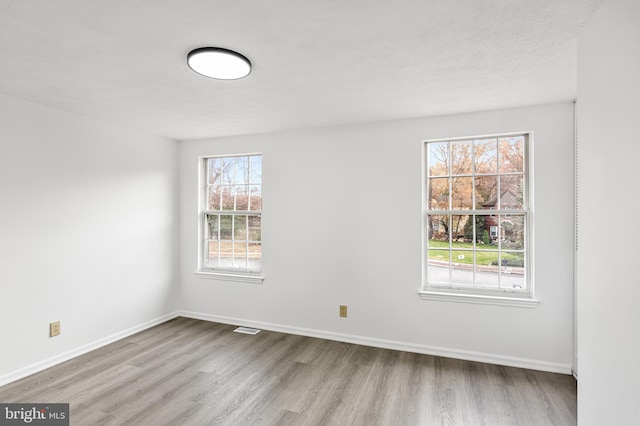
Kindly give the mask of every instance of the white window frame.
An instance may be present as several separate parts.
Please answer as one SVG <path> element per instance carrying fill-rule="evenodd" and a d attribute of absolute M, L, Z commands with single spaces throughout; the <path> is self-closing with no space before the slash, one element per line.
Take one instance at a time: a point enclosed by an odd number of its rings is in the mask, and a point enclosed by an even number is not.
<path fill-rule="evenodd" d="M 263 270 L 263 265 L 261 265 L 261 269 L 256 271 L 242 268 L 234 268 L 210 267 L 206 265 L 205 257 L 208 249 L 206 247 L 208 238 L 204 235 L 207 231 L 207 214 L 212 214 L 233 216 L 260 216 L 262 219 L 262 208 L 258 210 L 217 210 L 213 211 L 207 210 L 208 202 L 208 189 L 209 185 L 208 181 L 207 160 L 215 158 L 223 159 L 237 157 L 262 156 L 262 153 L 243 153 L 241 154 L 214 155 L 198 157 L 198 243 L 198 249 L 197 253 L 198 257 L 197 268 L 195 275 L 200 278 L 260 284 L 264 281 Z M 261 197 L 262 193 L 264 179 L 261 176 Z M 261 235 L 263 226 L 261 221 Z M 264 247 L 261 243 L 261 249 Z"/>
<path fill-rule="evenodd" d="M 533 131 L 470 136 L 426 140 L 422 140 L 422 280 L 422 284 L 418 294 L 422 299 L 429 300 L 471 303 L 528 308 L 536 308 L 539 302 L 535 297 L 534 274 L 533 189 Z M 428 143 L 462 141 L 510 137 L 523 136 L 525 140 L 523 169 L 524 175 L 524 204 L 522 209 L 515 210 L 497 209 L 492 212 L 490 216 L 495 217 L 500 214 L 525 214 L 525 239 L 524 248 L 526 289 L 521 290 L 504 288 L 496 289 L 463 286 L 435 284 L 428 283 L 428 223 L 431 218 L 429 214 L 428 185 Z M 450 215 L 463 215 L 486 214 L 487 210 L 453 210 L 451 204 L 448 210 L 438 210 L 437 214 Z M 476 266 L 474 262 L 474 274 Z M 472 175 L 475 176 L 475 169 Z"/>

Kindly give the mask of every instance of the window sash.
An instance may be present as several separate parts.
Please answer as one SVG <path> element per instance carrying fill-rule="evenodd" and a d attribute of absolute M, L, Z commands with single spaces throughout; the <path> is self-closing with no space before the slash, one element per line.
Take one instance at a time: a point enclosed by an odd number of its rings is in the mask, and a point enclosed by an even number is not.
<path fill-rule="evenodd" d="M 432 232 L 432 216 L 444 216 L 444 214 L 427 214 L 425 228 L 427 229 L 425 266 L 426 276 L 425 288 L 451 288 L 497 292 L 530 293 L 530 289 L 527 271 L 529 267 L 528 252 L 527 248 L 529 240 L 528 229 L 529 216 L 525 214 L 520 215 L 523 221 L 523 235 L 522 248 L 513 248 L 504 245 L 502 236 L 505 232 L 499 220 L 496 225 L 497 239 L 497 246 L 488 246 L 478 243 L 478 237 L 476 216 L 469 216 L 467 220 L 471 223 L 471 242 L 466 238 L 459 242 L 451 227 L 451 221 L 448 225 L 447 240 L 439 240 L 447 246 L 436 246 L 430 244 L 429 232 Z M 446 279 L 442 280 L 442 272 L 436 272 L 434 268 L 446 268 Z M 479 262 L 478 257 L 491 262 L 489 264 Z M 484 229 L 490 239 L 490 227 Z M 462 281 L 461 276 L 467 274 L 466 281 Z M 486 213 L 480 216 L 490 217 Z M 472 261 L 468 262 L 470 256 Z"/>

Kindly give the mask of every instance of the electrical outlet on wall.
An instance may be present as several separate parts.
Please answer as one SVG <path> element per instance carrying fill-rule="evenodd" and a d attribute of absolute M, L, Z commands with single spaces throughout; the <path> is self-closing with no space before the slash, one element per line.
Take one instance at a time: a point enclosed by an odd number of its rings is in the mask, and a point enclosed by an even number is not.
<path fill-rule="evenodd" d="M 61 326 L 60 321 L 58 321 L 50 323 L 50 337 L 54 337 L 60 335 L 61 333 Z"/>
<path fill-rule="evenodd" d="M 339 310 L 339 316 L 342 317 L 346 318 L 347 316 L 347 305 L 340 305 Z"/>

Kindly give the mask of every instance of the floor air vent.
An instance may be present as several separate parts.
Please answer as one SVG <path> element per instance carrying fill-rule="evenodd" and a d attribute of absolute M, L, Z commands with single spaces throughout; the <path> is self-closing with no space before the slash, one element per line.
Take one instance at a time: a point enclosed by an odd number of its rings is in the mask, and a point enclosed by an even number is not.
<path fill-rule="evenodd" d="M 235 329 L 232 331 L 239 333 L 254 335 L 260 332 L 261 330 L 253 328 L 245 327 L 239 327 Z"/>

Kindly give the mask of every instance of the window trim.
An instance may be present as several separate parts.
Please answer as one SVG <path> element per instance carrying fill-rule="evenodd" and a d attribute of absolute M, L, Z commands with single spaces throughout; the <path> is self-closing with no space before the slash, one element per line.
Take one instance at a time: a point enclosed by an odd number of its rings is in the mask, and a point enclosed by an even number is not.
<path fill-rule="evenodd" d="M 533 297 L 518 297 L 510 296 L 514 293 L 507 293 L 503 295 L 482 293 L 475 293 L 466 288 L 460 288 L 457 293 L 455 288 L 447 288 L 445 292 L 431 289 L 427 290 L 419 290 L 418 293 L 421 299 L 426 300 L 442 301 L 492 305 L 531 308 L 536 308 L 540 301 Z"/>
<path fill-rule="evenodd" d="M 194 272 L 194 275 L 199 278 L 217 280 L 237 282 L 243 282 L 253 284 L 261 284 L 265 279 L 263 275 L 259 274 L 255 274 L 249 275 L 249 273 L 235 274 L 229 273 L 225 273 L 221 271 L 210 271 L 202 270 Z"/>
<path fill-rule="evenodd" d="M 198 278 L 237 282 L 243 282 L 253 284 L 260 284 L 265 280 L 264 273 L 264 264 L 259 271 L 229 269 L 223 268 L 209 268 L 205 266 L 204 259 L 204 250 L 205 240 L 204 235 L 206 216 L 209 211 L 204 209 L 205 204 L 208 198 L 207 193 L 207 175 L 206 160 L 213 158 L 246 157 L 260 155 L 263 159 L 263 154 L 259 152 L 246 153 L 222 154 L 198 156 L 198 208 L 197 213 L 198 217 L 197 236 L 197 265 L 194 274 Z M 240 215 L 244 211 L 231 210 L 229 211 L 220 211 L 220 214 L 227 213 L 231 215 Z M 260 216 L 262 219 L 262 208 L 258 211 L 251 211 L 246 213 Z M 261 195 L 264 200 L 262 191 L 264 179 L 261 177 Z M 261 236 L 261 246 L 264 247 L 264 243 Z M 261 235 L 263 226 L 261 221 Z"/>
<path fill-rule="evenodd" d="M 514 132 L 427 139 L 421 141 L 422 183 L 421 223 L 422 261 L 422 280 L 418 294 L 421 299 L 426 300 L 469 303 L 529 308 L 536 308 L 541 301 L 535 297 L 535 237 L 534 226 L 535 222 L 534 209 L 534 131 L 529 131 Z M 525 257 L 527 291 L 515 291 L 508 289 L 475 288 L 462 286 L 427 284 L 427 254 L 428 208 L 427 191 L 428 187 L 427 152 L 428 143 L 437 142 L 445 142 L 509 137 L 525 135 L 525 172 L 523 176 L 527 200 L 526 211 L 527 218 L 525 231 L 527 238 L 524 249 Z M 451 210 L 447 210 L 446 214 L 452 214 Z M 472 214 L 468 211 L 464 214 Z"/>

